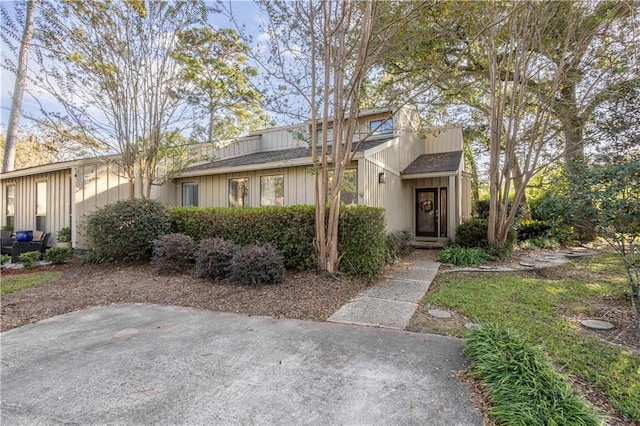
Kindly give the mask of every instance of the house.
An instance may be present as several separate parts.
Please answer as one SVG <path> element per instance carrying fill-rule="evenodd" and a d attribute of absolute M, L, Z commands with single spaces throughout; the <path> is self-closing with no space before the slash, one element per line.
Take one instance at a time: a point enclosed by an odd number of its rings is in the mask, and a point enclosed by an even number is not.
<path fill-rule="evenodd" d="M 342 193 L 342 203 L 384 207 L 386 214 L 388 231 L 406 230 L 414 233 L 418 241 L 443 242 L 455 236 L 456 226 L 471 217 L 470 175 L 464 171 L 462 128 L 458 126 L 438 128 L 421 135 L 417 114 L 410 108 L 396 110 L 382 109 L 363 111 L 359 117 L 358 138 L 369 135 L 365 140 L 355 145 L 351 165 L 345 174 Z M 208 145 L 199 145 L 193 149 L 216 160 L 196 163 L 168 182 L 153 189 L 152 197 L 170 205 L 226 207 L 244 207 L 307 204 L 314 203 L 314 178 L 308 170 L 312 162 L 311 149 L 303 136 L 310 133 L 310 123 L 260 130 L 218 149 Z M 17 229 L 34 229 L 54 233 L 62 227 L 71 226 L 73 230 L 73 248 L 88 248 L 81 226 L 84 215 L 106 204 L 127 198 L 129 193 L 128 182 L 119 171 L 116 155 L 32 167 L 1 174 L 1 225 L 12 224 Z M 331 127 L 327 131 L 331 140 Z"/>

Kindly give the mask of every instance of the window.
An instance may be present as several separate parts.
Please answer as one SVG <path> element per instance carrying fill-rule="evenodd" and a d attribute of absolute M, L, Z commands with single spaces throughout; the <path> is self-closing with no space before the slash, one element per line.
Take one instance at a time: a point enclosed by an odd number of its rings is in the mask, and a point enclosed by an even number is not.
<path fill-rule="evenodd" d="M 198 206 L 198 184 L 194 182 L 187 183 L 182 183 L 182 206 Z"/>
<path fill-rule="evenodd" d="M 284 206 L 284 175 L 277 175 L 273 176 L 260 176 L 260 206 Z"/>
<path fill-rule="evenodd" d="M 375 135 L 389 134 L 393 133 L 393 119 L 387 119 L 385 120 L 375 120 L 370 122 L 370 131 Z"/>
<path fill-rule="evenodd" d="M 233 179 L 229 179 L 229 207 L 248 207 L 249 195 L 249 178 L 235 178 Z"/>
<path fill-rule="evenodd" d="M 330 143 L 333 141 L 333 128 L 328 128 L 327 131 L 327 142 Z M 322 129 L 318 129 L 317 132 L 317 141 L 319 147 L 322 143 Z"/>
<path fill-rule="evenodd" d="M 15 185 L 7 185 L 6 188 L 6 205 L 5 203 L 6 209 L 5 215 L 6 217 L 6 225 L 16 226 L 15 225 Z"/>
<path fill-rule="evenodd" d="M 44 232 L 46 231 L 46 225 L 47 203 L 47 181 L 36 182 L 36 230 Z"/>
<path fill-rule="evenodd" d="M 358 204 L 357 176 L 357 169 L 348 169 L 345 170 L 341 184 L 341 194 L 340 199 L 342 205 L 354 205 Z M 333 176 L 333 171 L 329 171 L 329 183 L 331 183 Z"/>

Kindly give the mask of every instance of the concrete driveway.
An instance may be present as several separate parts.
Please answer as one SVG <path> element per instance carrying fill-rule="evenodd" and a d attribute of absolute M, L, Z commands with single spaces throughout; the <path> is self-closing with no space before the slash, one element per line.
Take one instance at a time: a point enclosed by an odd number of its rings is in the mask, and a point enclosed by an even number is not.
<path fill-rule="evenodd" d="M 125 424 L 383 424 L 482 425 L 482 416 L 472 406 L 468 389 L 453 377 L 452 371 L 464 368 L 460 339 L 359 326 L 243 316 L 184 308 L 137 304 L 93 308 L 57 317 L 32 325 L 24 326 L 1 334 L 1 424 L 116 423 Z"/>

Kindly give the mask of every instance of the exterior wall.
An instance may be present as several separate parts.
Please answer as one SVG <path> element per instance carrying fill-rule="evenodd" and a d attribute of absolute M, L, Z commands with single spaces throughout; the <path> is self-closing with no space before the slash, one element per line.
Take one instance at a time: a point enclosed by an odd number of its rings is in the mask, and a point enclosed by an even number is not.
<path fill-rule="evenodd" d="M 202 207 L 225 207 L 229 206 L 228 195 L 228 181 L 232 178 L 249 178 L 249 207 L 260 206 L 260 176 L 284 175 L 284 205 L 309 204 L 314 204 L 314 177 L 307 172 L 307 166 L 271 169 L 254 171 L 201 176 L 193 178 L 186 178 L 176 179 L 171 189 L 174 193 L 175 199 L 175 205 L 182 205 L 181 183 L 193 182 L 198 183 L 198 204 Z"/>
<path fill-rule="evenodd" d="M 461 223 L 471 220 L 472 216 L 472 209 L 471 180 L 472 178 L 470 174 L 466 173 L 462 173 L 461 175 L 462 183 L 461 181 L 462 186 L 461 193 L 462 200 L 461 211 Z"/>
<path fill-rule="evenodd" d="M 425 136 L 425 144 L 423 153 L 428 154 L 463 150 L 463 138 L 462 129 L 459 125 L 455 127 L 447 127 L 430 130 Z M 462 168 L 464 170 L 464 164 Z"/>
<path fill-rule="evenodd" d="M 73 170 L 74 174 L 74 210 L 73 215 L 76 219 L 73 234 L 74 247 L 87 248 L 86 234 L 82 228 L 83 216 L 88 214 L 108 204 L 121 200 L 126 200 L 129 196 L 129 182 L 115 163 L 99 162 L 93 162 L 77 166 Z M 170 185 L 157 186 L 153 185 L 151 192 L 151 198 L 170 205 L 174 203 L 174 195 Z"/>
<path fill-rule="evenodd" d="M 406 206 L 411 206 L 411 200 L 406 183 L 401 180 L 399 174 L 393 173 L 377 164 L 365 159 L 361 159 L 358 166 L 359 186 L 359 200 L 360 204 L 384 208 L 386 213 L 387 225 L 387 231 L 398 231 L 402 230 L 411 231 L 411 208 Z M 379 173 L 385 173 L 385 183 L 379 183 Z"/>
<path fill-rule="evenodd" d="M 41 182 L 47 182 L 45 231 L 52 234 L 48 245 L 54 245 L 56 232 L 65 226 L 72 226 L 71 218 L 72 212 L 72 190 L 71 169 L 61 170 L 6 179 L 2 179 L 2 193 L 0 205 L 1 216 L 0 225 L 6 225 L 6 186 L 15 184 L 15 230 L 36 230 L 36 183 Z"/>

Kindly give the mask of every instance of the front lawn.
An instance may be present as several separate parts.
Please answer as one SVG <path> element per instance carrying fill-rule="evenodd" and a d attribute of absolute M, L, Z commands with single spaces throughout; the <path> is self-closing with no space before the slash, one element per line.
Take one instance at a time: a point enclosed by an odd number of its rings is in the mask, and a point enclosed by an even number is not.
<path fill-rule="evenodd" d="M 517 272 L 460 272 L 440 273 L 411 323 L 410 329 L 414 331 L 445 331 L 449 334 L 462 335 L 466 333 L 465 322 L 494 323 L 517 330 L 529 344 L 536 345 L 549 355 L 558 369 L 571 375 L 573 381 L 582 385 L 583 390 L 595 405 L 611 405 L 617 412 L 635 421 L 640 420 L 640 333 L 632 327 L 633 321 L 623 265 L 613 254 L 602 254 L 574 261 L 566 265 L 554 268 Z M 602 319 L 612 322 L 617 328 L 608 332 L 595 332 L 584 329 L 578 321 L 585 318 Z M 457 313 L 452 320 L 430 320 L 424 311 L 434 307 L 453 310 Z"/>
<path fill-rule="evenodd" d="M 34 272 L 34 273 L 3 276 L 0 282 L 0 295 L 3 295 L 51 282 L 58 280 L 62 277 L 63 273 L 61 272 Z"/>

